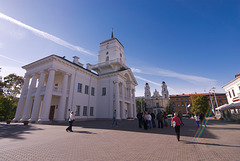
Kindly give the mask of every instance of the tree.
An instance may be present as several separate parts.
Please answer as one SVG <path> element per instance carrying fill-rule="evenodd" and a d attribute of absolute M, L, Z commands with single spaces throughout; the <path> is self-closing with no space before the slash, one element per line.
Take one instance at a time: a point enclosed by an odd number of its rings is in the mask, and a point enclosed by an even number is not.
<path fill-rule="evenodd" d="M 16 98 L 5 97 L 4 95 L 0 95 L 0 120 L 4 121 L 2 120 L 12 119 L 14 118 L 16 109 L 17 107 L 18 99 Z"/>
<path fill-rule="evenodd" d="M 8 76 L 4 77 L 4 82 L 1 82 L 0 80 L 0 120 L 12 119 L 15 115 L 16 110 L 18 102 L 18 100 L 17 95 L 20 94 L 24 81 L 22 77 L 14 74 L 9 74 Z"/>
<path fill-rule="evenodd" d="M 193 96 L 192 100 L 192 104 L 191 111 L 193 114 L 200 114 L 202 112 L 204 115 L 207 111 L 209 106 L 208 100 L 209 101 L 207 96 L 203 95 L 199 95 L 197 96 Z"/>
<path fill-rule="evenodd" d="M 146 108 L 146 103 L 143 98 L 142 99 L 141 97 L 139 101 L 136 101 L 136 105 L 137 111 L 138 112 L 144 111 Z"/>
<path fill-rule="evenodd" d="M 9 74 L 8 76 L 4 77 L 4 83 L 3 85 L 6 90 L 4 93 L 5 96 L 8 96 L 12 98 L 16 98 L 17 95 L 20 94 L 24 81 L 23 77 L 22 76 L 18 76 L 15 74 Z"/>
<path fill-rule="evenodd" d="M 174 113 L 174 111 L 173 107 L 171 103 L 168 103 L 170 104 L 166 107 L 166 111 L 169 115 L 170 114 Z"/>

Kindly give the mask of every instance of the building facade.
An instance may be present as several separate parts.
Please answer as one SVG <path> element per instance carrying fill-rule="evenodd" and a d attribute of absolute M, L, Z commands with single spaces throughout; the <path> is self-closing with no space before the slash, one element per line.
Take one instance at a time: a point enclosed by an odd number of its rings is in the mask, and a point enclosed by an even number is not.
<path fill-rule="evenodd" d="M 236 74 L 234 79 L 225 85 L 223 87 L 226 92 L 227 99 L 230 105 L 232 103 L 236 103 L 240 102 L 240 74 Z"/>
<path fill-rule="evenodd" d="M 68 118 L 70 111 L 75 111 L 76 119 L 92 119 L 105 118 L 109 119 L 113 117 L 113 112 L 116 108 L 117 119 L 124 119 L 136 116 L 135 92 L 136 80 L 130 68 L 126 67 L 125 60 L 124 48 L 118 39 L 112 36 L 111 38 L 100 43 L 100 49 L 98 57 L 98 64 L 92 65 L 88 63 L 86 68 L 78 61 L 78 57 L 74 56 L 72 62 L 64 58 L 56 55 L 51 55 L 24 66 L 23 67 L 26 71 L 24 79 L 25 79 L 14 120 L 17 121 L 24 121 L 28 120 L 32 122 L 42 122 L 54 120 L 58 121 L 62 121 Z"/>
<path fill-rule="evenodd" d="M 169 104 L 169 94 L 166 83 L 163 80 L 162 85 L 162 90 L 161 92 L 162 96 L 155 88 L 155 92 L 154 90 L 153 95 L 151 95 L 150 86 L 147 82 L 145 85 L 144 89 L 144 97 L 138 97 L 137 100 L 140 101 L 140 99 L 144 99 L 143 100 L 146 104 L 147 110 L 156 114 L 161 111 L 166 111 L 166 109 Z"/>
<path fill-rule="evenodd" d="M 174 112 L 180 112 L 184 114 L 186 114 L 191 110 L 188 108 L 191 108 L 192 100 L 193 96 L 202 95 L 204 95 L 208 97 L 209 101 L 209 105 L 211 105 L 211 99 L 212 101 L 216 99 L 217 105 L 218 106 L 214 106 L 214 108 L 218 108 L 216 107 L 225 104 L 227 104 L 227 101 L 225 93 L 198 93 L 200 94 L 195 93 L 197 94 L 186 94 L 174 95 L 170 95 L 170 101 L 172 106 L 174 110 Z"/>

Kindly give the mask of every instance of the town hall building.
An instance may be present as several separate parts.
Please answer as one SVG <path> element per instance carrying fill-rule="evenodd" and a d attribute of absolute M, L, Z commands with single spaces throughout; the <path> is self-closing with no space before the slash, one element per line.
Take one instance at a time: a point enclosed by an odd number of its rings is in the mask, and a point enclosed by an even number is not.
<path fill-rule="evenodd" d="M 124 52 L 124 47 L 117 38 L 113 37 L 113 33 L 111 38 L 100 43 L 100 49 L 98 57 L 98 63 L 94 65 L 87 64 L 85 69 L 79 61 L 77 56 L 73 56 L 73 61 L 70 61 L 62 57 L 56 55 L 52 55 L 36 61 L 22 67 L 26 71 L 24 79 L 24 83 L 18 104 L 14 120 L 15 121 L 46 122 L 54 120 L 55 121 L 62 121 L 68 118 L 70 111 L 74 111 L 76 120 L 89 119 L 109 119 L 113 117 L 113 112 L 116 108 L 116 118 L 119 119 L 136 118 L 135 88 L 137 82 L 131 70 L 125 63 L 126 60 Z"/>

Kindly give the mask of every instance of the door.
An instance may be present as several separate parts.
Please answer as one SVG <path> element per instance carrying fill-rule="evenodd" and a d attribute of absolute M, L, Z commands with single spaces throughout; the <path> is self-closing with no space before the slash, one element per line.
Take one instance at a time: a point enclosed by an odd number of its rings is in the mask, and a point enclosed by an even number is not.
<path fill-rule="evenodd" d="M 53 120 L 54 116 L 55 106 L 52 106 L 50 107 L 49 120 Z"/>

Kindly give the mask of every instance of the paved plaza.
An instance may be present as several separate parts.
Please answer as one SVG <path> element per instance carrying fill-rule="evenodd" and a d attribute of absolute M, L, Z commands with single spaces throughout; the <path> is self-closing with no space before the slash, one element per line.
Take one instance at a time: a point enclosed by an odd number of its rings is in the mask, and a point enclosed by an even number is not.
<path fill-rule="evenodd" d="M 24 160 L 28 161 L 32 160 L 41 161 L 39 160 L 73 161 L 77 160 L 92 161 L 144 161 L 158 161 L 162 160 L 171 161 L 200 161 L 204 160 L 228 161 L 235 161 L 240 160 L 240 156 L 239 152 L 240 146 L 240 124 L 232 122 L 211 119 L 200 138 L 194 140 L 194 135 L 197 129 L 194 119 L 184 119 L 185 126 L 181 128 L 181 137 L 179 142 L 177 141 L 173 127 L 168 127 L 161 129 L 152 129 L 146 130 L 138 128 L 137 120 L 129 120 L 119 121 L 119 127 L 111 127 L 112 120 L 88 121 L 75 122 L 73 127 L 74 133 L 66 132 L 67 123 L 60 125 L 56 125 L 30 124 L 26 126 L 20 123 L 12 123 L 8 126 L 2 121 L 0 125 L 0 161 Z"/>

